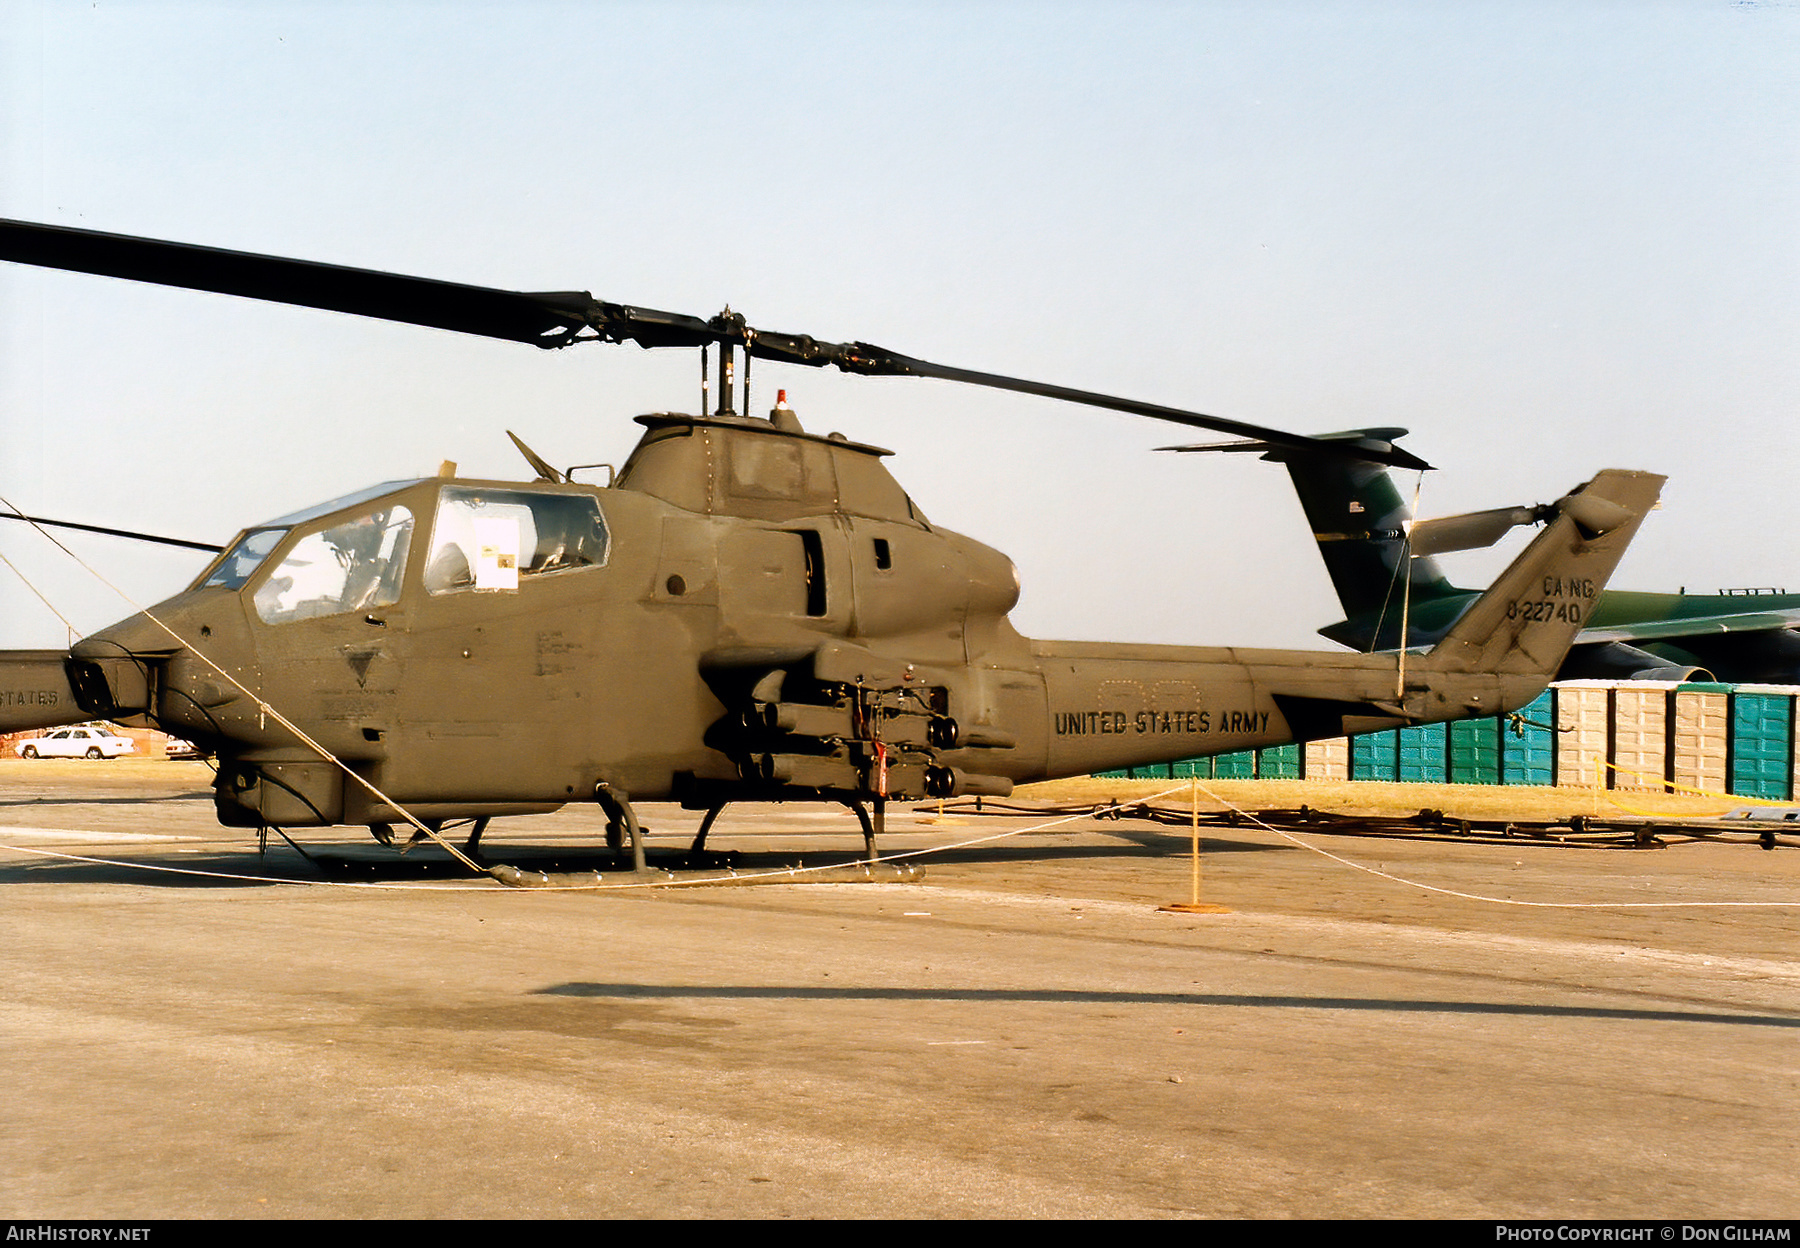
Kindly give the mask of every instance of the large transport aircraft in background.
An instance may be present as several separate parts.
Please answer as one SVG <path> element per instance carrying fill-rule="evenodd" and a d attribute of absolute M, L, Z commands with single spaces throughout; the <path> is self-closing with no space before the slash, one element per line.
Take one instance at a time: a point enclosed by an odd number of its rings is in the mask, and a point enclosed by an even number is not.
<path fill-rule="evenodd" d="M 1160 448 L 1173 451 L 1257 452 L 1287 468 L 1347 618 L 1319 630 L 1323 636 L 1360 652 L 1435 645 L 1482 592 L 1454 585 L 1442 573 L 1433 555 L 1491 545 L 1514 527 L 1543 522 L 1554 514 L 1554 506 L 1504 508 L 1416 522 L 1384 463 L 1333 456 L 1255 441 Z M 1800 596 L 1771 589 L 1728 590 L 1715 594 L 1636 592 L 1607 589 L 1593 601 L 1570 651 L 1557 674 L 1557 679 L 1714 680 L 1729 683 L 1800 684 Z M 1386 458 L 1403 428 L 1368 428 L 1318 436 L 1318 440 L 1362 445 Z M 1410 587 L 1402 583 L 1401 566 L 1410 573 Z"/>

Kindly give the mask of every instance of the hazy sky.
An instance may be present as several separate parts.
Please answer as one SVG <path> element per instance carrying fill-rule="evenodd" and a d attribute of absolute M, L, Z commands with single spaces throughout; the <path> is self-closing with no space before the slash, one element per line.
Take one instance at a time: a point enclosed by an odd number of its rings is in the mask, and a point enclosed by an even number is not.
<path fill-rule="evenodd" d="M 755 324 L 1311 432 L 1373 424 L 1410 426 L 1409 446 L 1439 467 L 1422 484 L 1425 514 L 1552 499 L 1604 466 L 1653 469 L 1672 480 L 1614 584 L 1647 589 L 1800 584 L 1793 506 L 1800 433 L 1800 7 L 1788 2 L 1071 4 L 132 3 L 11 0 L 0 15 L 0 215 L 522 289 L 564 289 L 706 316 L 728 303 Z M 698 405 L 695 356 L 606 345 L 559 352 L 190 292 L 0 265 L 0 495 L 29 512 L 222 542 L 243 525 L 453 458 L 467 475 L 530 476 L 502 432 L 514 428 L 555 463 L 625 459 L 639 412 Z M 807 426 L 894 448 L 893 470 L 929 516 L 1013 555 L 1026 588 L 1015 621 L 1033 636 L 1307 646 L 1338 613 L 1283 472 L 1251 458 L 1152 455 L 1186 431 L 1110 413 L 915 379 L 871 380 L 763 364 L 756 371 L 758 410 L 784 385 Z M 131 609 L 16 525 L 0 545 L 85 632 Z M 200 559 L 97 537 L 79 551 L 144 603 L 179 590 Z M 61 645 L 67 630 L 0 567 L 0 646 Z M 1466 556 L 1449 571 L 1478 582 L 1496 563 Z"/>

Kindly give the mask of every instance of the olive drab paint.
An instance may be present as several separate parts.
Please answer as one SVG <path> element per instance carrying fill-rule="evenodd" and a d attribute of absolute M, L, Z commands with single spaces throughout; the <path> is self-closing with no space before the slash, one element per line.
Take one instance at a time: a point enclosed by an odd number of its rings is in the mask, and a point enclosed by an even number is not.
<path fill-rule="evenodd" d="M 715 812 L 731 801 L 803 800 L 881 806 L 888 800 L 1007 793 L 1018 783 L 1499 713 L 1527 704 L 1545 688 L 1664 480 L 1613 469 L 1571 492 L 1524 554 L 1423 653 L 1342 653 L 1029 640 L 1010 621 L 1020 582 L 1006 555 L 925 518 L 872 445 L 808 432 L 785 404 L 764 419 L 735 414 L 726 382 L 731 351 L 803 365 L 947 378 L 1035 393 L 1314 448 L 1314 440 L 1192 413 L 933 365 L 872 347 L 754 331 L 729 311 L 707 321 L 599 301 L 580 293 L 528 295 L 15 222 L 0 222 L 0 258 L 284 301 L 553 346 L 591 340 L 720 348 L 720 411 L 643 415 L 639 445 L 610 486 L 575 483 L 523 447 L 539 479 L 520 483 L 440 477 L 390 483 L 243 531 L 185 591 L 68 649 L 0 654 L 0 730 L 138 716 L 217 754 L 217 815 L 228 826 L 367 825 L 386 841 L 390 824 L 532 813 L 596 799 L 634 829 L 629 800 L 668 799 Z M 1420 464 L 1397 450 L 1383 462 Z"/>
<path fill-rule="evenodd" d="M 294 525 L 235 586 L 206 571 L 189 591 L 76 644 L 67 657 L 81 714 L 142 715 L 219 755 L 218 814 L 231 825 L 387 824 L 403 818 L 260 711 L 266 701 L 416 818 L 445 819 L 529 813 L 589 799 L 599 787 L 706 808 L 737 800 L 859 800 L 1008 792 L 1015 783 L 1508 710 L 1537 696 L 1579 625 L 1535 608 L 1547 579 L 1587 585 L 1605 580 L 1661 479 L 1610 471 L 1586 486 L 1633 512 L 1628 525 L 1590 541 L 1567 519 L 1556 520 L 1436 650 L 1411 658 L 1399 690 L 1396 656 L 1029 641 L 1006 618 L 1019 593 L 1011 562 L 997 551 L 929 523 L 870 446 L 778 428 L 763 419 L 646 416 L 647 434 L 613 486 L 422 479 Z M 392 532 L 396 515 L 412 517 L 405 560 L 386 606 L 318 606 L 290 615 L 268 588 L 314 566 L 320 533 Z M 539 572 L 530 550 L 566 545 L 529 527 L 531 517 L 581 517 L 586 558 Z M 437 533 L 471 499 L 495 516 L 460 525 L 457 583 L 433 581 L 453 545 Z M 509 580 L 485 585 L 476 567 L 496 545 L 519 556 Z M 8 722 L 32 718 L 29 706 L 1 708 Z"/>

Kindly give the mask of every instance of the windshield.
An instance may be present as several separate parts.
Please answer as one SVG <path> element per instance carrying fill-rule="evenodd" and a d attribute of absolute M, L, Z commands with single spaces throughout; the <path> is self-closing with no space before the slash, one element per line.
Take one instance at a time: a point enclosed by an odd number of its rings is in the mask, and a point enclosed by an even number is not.
<path fill-rule="evenodd" d="M 369 610 L 398 603 L 414 536 L 415 516 L 407 506 L 380 496 L 416 483 L 398 482 L 376 487 L 248 529 L 203 575 L 194 587 L 239 589 L 256 580 L 252 605 L 263 622 L 274 623 Z M 524 580 L 601 566 L 607 562 L 609 537 L 597 500 L 589 495 L 519 489 L 448 486 L 439 491 L 429 558 L 420 536 L 424 586 L 433 596 L 461 589 L 516 591 Z M 285 550 L 273 568 L 267 565 L 276 550 Z"/>
<path fill-rule="evenodd" d="M 364 611 L 398 602 L 413 525 L 412 513 L 398 503 L 390 508 L 371 510 L 300 537 L 254 594 L 255 611 L 267 623 L 277 623 L 348 612 Z"/>
<path fill-rule="evenodd" d="M 308 521 L 406 487 L 417 481 L 391 481 L 363 489 L 265 522 L 246 531 L 229 550 L 211 565 L 191 588 L 222 587 L 232 589 L 241 588 L 287 533 Z"/>
<path fill-rule="evenodd" d="M 219 559 L 195 588 L 219 586 L 234 589 L 240 588 L 286 534 L 287 528 L 265 528 L 250 530 Z"/>

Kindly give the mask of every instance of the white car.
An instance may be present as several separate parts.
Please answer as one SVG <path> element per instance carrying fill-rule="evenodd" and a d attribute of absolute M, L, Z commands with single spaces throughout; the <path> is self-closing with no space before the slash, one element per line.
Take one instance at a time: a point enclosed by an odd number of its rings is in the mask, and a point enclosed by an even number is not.
<path fill-rule="evenodd" d="M 134 742 L 103 729 L 90 726 L 59 729 L 41 736 L 20 741 L 14 750 L 21 758 L 28 759 L 55 757 L 101 759 L 112 759 L 135 750 Z"/>

